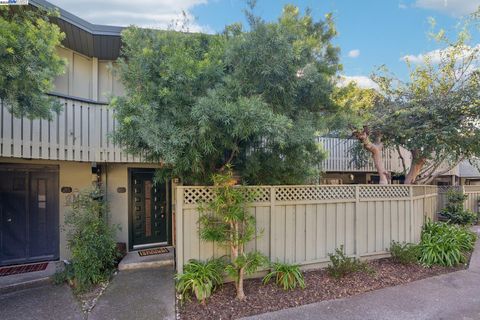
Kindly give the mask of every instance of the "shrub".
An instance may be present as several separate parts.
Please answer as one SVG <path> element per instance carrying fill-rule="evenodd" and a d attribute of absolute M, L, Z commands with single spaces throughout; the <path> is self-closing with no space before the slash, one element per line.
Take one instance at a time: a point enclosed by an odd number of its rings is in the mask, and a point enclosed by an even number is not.
<path fill-rule="evenodd" d="M 419 261 L 426 266 L 437 265 L 449 266 L 450 267 L 466 262 L 466 254 L 473 250 L 476 239 L 476 234 L 464 227 L 445 223 L 428 221 L 423 228 L 421 236 L 421 241 L 419 245 L 419 252 L 420 256 Z"/>
<path fill-rule="evenodd" d="M 60 285 L 66 283 L 64 282 L 72 283 L 74 280 L 74 272 L 73 265 L 70 263 L 66 263 L 63 270 L 58 271 L 52 276 L 52 280 L 55 285 Z"/>
<path fill-rule="evenodd" d="M 111 226 L 107 223 L 108 215 L 108 208 L 106 203 L 103 198 L 99 189 L 96 188 L 91 190 L 81 192 L 77 198 L 73 201 L 71 210 L 66 214 L 65 223 L 67 231 L 67 243 L 70 250 L 71 250 L 75 289 L 80 292 L 88 290 L 91 286 L 107 280 L 113 271 L 118 254 L 116 247 L 115 234 L 117 227 Z"/>
<path fill-rule="evenodd" d="M 419 253 L 419 246 L 411 243 L 400 243 L 392 240 L 389 250 L 392 257 L 392 259 L 395 263 L 406 264 L 418 263 Z"/>
<path fill-rule="evenodd" d="M 276 262 L 271 267 L 272 270 L 263 278 L 263 283 L 266 284 L 273 278 L 275 278 L 275 283 L 279 286 L 286 290 L 293 290 L 298 286 L 303 289 L 306 287 L 303 275 L 300 269 L 299 265 L 284 263 Z"/>
<path fill-rule="evenodd" d="M 469 210 L 464 210 L 464 201 L 469 197 L 462 192 L 455 190 L 449 190 L 447 194 L 447 206 L 442 210 L 441 215 L 445 217 L 450 223 L 462 225 L 471 225 L 477 222 L 477 217 L 474 213 Z"/>
<path fill-rule="evenodd" d="M 349 257 L 345 255 L 343 245 L 339 248 L 335 249 L 335 253 L 328 254 L 331 262 L 331 263 L 327 268 L 327 273 L 331 276 L 335 278 L 340 278 L 352 273 L 358 272 L 362 272 L 373 273 L 374 271 L 370 268 L 366 262 L 363 262 L 358 259 L 353 257 Z"/>
<path fill-rule="evenodd" d="M 179 294 L 181 294 L 181 300 L 190 299 L 190 295 L 194 294 L 197 300 L 205 304 L 207 298 L 209 298 L 217 286 L 223 283 L 223 272 L 225 265 L 223 261 L 219 259 L 214 259 L 203 262 L 196 260 L 190 260 L 184 267 L 184 273 L 176 275 L 176 289 Z"/>

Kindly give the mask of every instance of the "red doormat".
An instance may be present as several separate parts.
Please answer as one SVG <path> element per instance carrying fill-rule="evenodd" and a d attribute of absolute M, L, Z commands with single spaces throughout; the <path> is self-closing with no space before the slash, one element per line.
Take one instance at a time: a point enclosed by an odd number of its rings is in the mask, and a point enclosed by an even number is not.
<path fill-rule="evenodd" d="M 147 256 L 160 254 L 164 254 L 169 253 L 169 250 L 166 248 L 154 248 L 150 249 L 147 249 L 138 251 L 139 256 L 144 257 L 142 256 Z"/>
<path fill-rule="evenodd" d="M 46 269 L 48 265 L 48 262 L 44 263 L 41 263 L 25 265 L 2 267 L 0 269 L 0 277 L 12 275 L 38 271 L 42 271 Z"/>

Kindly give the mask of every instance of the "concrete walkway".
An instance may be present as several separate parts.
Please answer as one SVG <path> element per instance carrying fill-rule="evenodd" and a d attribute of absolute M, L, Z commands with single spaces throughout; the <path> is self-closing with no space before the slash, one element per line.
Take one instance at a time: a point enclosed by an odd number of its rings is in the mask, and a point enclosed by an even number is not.
<path fill-rule="evenodd" d="M 0 294 L 0 320 L 80 320 L 84 319 L 101 320 L 119 320 L 126 319 L 131 320 L 154 319 L 158 320 L 167 319 L 175 319 L 175 308 L 174 275 L 173 265 L 164 267 L 130 271 L 122 271 L 114 277 L 104 293 L 99 298 L 94 308 L 87 317 L 82 311 L 70 288 L 66 285 L 56 286 L 49 283 L 38 287 Z"/>
<path fill-rule="evenodd" d="M 158 320 L 167 319 L 175 319 L 175 310 L 174 273 L 173 266 L 157 268 L 127 271 L 122 271 L 114 278 L 98 301 L 88 318 L 92 320 L 129 320 L 134 319 L 139 320 L 154 319 Z"/>
<path fill-rule="evenodd" d="M 480 238 L 476 244 L 476 248 L 472 257 L 469 269 L 426 279 L 399 286 L 387 288 L 348 298 L 317 303 L 246 318 L 252 320 L 313 319 L 317 320 L 330 319 L 342 320 L 351 319 L 367 319 L 371 320 L 382 319 L 400 320 L 443 319 L 461 319 L 465 320 L 474 319 L 480 319 Z M 476 227 L 477 235 L 480 229 Z"/>
<path fill-rule="evenodd" d="M 50 284 L 46 284 L 42 286 L 13 292 L 0 295 L 0 319 L 5 320 L 41 320 L 46 319 L 57 320 L 80 320 L 85 318 L 78 304 L 73 295 L 71 290 L 67 285 L 57 286 Z"/>

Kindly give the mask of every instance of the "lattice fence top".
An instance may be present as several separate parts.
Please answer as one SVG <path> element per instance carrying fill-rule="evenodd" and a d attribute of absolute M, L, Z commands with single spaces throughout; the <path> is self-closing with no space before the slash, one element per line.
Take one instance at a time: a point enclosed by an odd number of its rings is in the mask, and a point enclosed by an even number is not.
<path fill-rule="evenodd" d="M 307 200 L 336 200 L 355 199 L 355 186 L 283 186 L 281 187 L 275 187 L 275 197 L 277 201 L 284 201 Z"/>
<path fill-rule="evenodd" d="M 188 187 L 184 189 L 184 204 L 197 204 L 211 201 L 214 197 L 214 187 Z M 256 187 L 244 187 L 245 193 L 248 193 L 252 198 L 252 202 L 270 202 L 270 187 L 254 186 Z"/>
<path fill-rule="evenodd" d="M 409 186 L 385 186 L 373 185 L 371 186 L 360 186 L 359 193 L 359 198 L 404 198 L 410 196 L 410 191 Z"/>
<path fill-rule="evenodd" d="M 355 200 L 358 192 L 358 199 L 381 199 L 410 198 L 410 188 L 412 188 L 413 196 L 419 196 L 437 193 L 437 187 L 433 186 L 377 185 L 296 185 L 291 186 L 256 186 L 242 187 L 252 198 L 251 202 L 270 202 L 272 191 L 275 191 L 275 201 L 319 201 L 342 200 Z M 214 187 L 182 187 L 184 192 L 183 203 L 187 205 L 194 205 L 211 201 L 214 197 Z M 480 191 L 480 186 L 473 186 L 472 191 Z"/>
<path fill-rule="evenodd" d="M 462 190 L 462 186 L 461 186 L 443 185 L 442 186 L 438 186 L 437 189 L 439 193 L 446 193 L 451 190 L 461 191 Z"/>

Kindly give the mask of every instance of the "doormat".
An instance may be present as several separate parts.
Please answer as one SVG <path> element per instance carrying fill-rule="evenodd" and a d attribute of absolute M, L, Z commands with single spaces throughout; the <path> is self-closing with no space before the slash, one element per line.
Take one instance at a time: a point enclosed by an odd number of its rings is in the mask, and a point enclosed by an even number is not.
<path fill-rule="evenodd" d="M 169 250 L 166 248 L 153 248 L 151 249 L 139 250 L 138 253 L 140 257 L 153 255 L 164 254 L 169 253 Z"/>
<path fill-rule="evenodd" d="M 34 264 L 24 265 L 5 267 L 1 267 L 0 270 L 0 277 L 18 274 L 33 272 L 38 271 L 42 271 L 46 269 L 48 265 L 48 261 L 47 263 L 40 263 Z"/>

